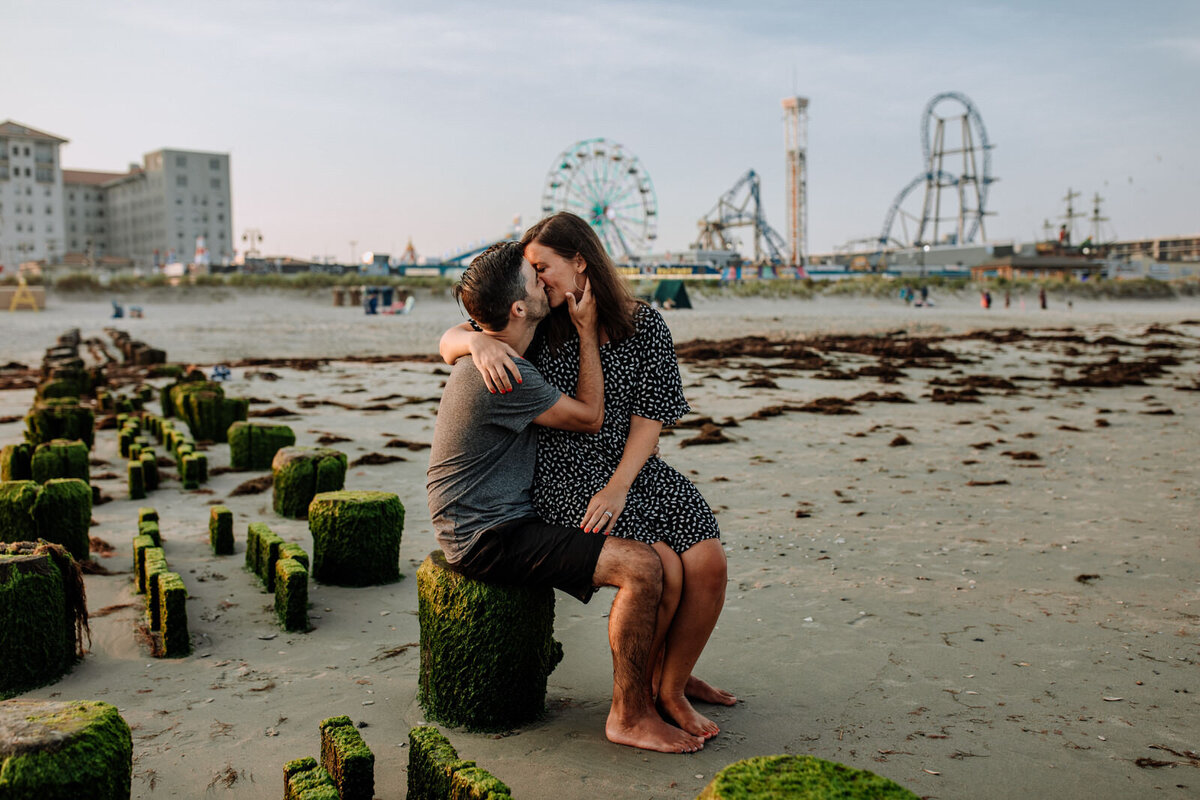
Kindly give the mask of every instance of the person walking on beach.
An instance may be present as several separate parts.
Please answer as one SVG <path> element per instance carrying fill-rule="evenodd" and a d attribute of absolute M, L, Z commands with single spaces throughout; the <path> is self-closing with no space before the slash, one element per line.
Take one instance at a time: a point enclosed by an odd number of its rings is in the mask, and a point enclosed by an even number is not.
<path fill-rule="evenodd" d="M 715 516 L 693 483 L 655 454 L 661 428 L 689 412 L 669 330 L 658 311 L 633 298 L 592 227 L 579 216 L 564 211 L 537 222 L 521 239 L 525 255 L 545 283 L 551 312 L 530 349 L 530 360 L 553 386 L 569 394 L 581 374 L 580 341 L 573 333 L 565 299 L 587 284 L 595 294 L 600 325 L 605 411 L 601 432 L 588 436 L 540 427 L 533 500 L 543 520 L 651 544 L 659 555 L 664 571 L 664 592 L 653 650 L 661 662 L 655 682 L 658 704 L 664 715 L 688 732 L 707 739 L 719 734 L 719 726 L 693 708 L 691 701 L 733 706 L 737 697 L 691 674 L 713 631 L 723 607 L 728 569 Z M 511 352 L 463 323 L 443 335 L 440 351 L 447 363 L 469 352 L 491 388 L 506 392 L 521 375 Z"/>
<path fill-rule="evenodd" d="M 662 565 L 654 551 L 646 544 L 540 521 L 530 498 L 538 444 L 534 425 L 582 433 L 599 431 L 604 416 L 604 395 L 596 320 L 596 305 L 587 281 L 566 299 L 570 321 L 576 330 L 580 349 L 578 386 L 573 399 L 552 386 L 521 356 L 532 341 L 537 325 L 550 311 L 544 284 L 514 241 L 495 245 L 473 260 L 454 291 L 483 334 L 514 350 L 523 378 L 514 391 L 490 389 L 469 357 L 457 360 L 447 381 L 437 416 L 428 471 L 428 503 L 437 538 L 450 568 L 476 580 L 506 584 L 551 585 L 587 603 L 597 586 L 612 586 L 618 589 L 608 619 L 614 673 L 612 702 L 604 731 L 611 742 L 673 754 L 701 750 L 705 740 L 666 722 L 656 711 L 650 686 L 650 662 L 662 587 Z"/>

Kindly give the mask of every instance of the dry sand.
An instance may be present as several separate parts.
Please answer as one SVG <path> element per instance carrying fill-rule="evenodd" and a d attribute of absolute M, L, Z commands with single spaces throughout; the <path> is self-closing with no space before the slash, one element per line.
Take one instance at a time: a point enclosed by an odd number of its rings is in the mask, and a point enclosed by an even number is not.
<path fill-rule="evenodd" d="M 684 386 L 695 413 L 716 419 L 729 443 L 682 447 L 698 431 L 681 427 L 662 439 L 663 457 L 690 475 L 718 512 L 731 565 L 726 607 L 697 672 L 743 698 L 735 708 L 704 707 L 723 731 L 696 756 L 667 756 L 611 745 L 602 736 L 611 678 L 605 633 L 608 592 L 586 606 L 559 594 L 555 629 L 567 655 L 551 676 L 545 721 L 499 737 L 446 730 L 457 750 L 508 783 L 517 798 L 692 798 L 722 766 L 756 754 L 807 753 L 876 771 L 929 798 L 1200 796 L 1200 629 L 1200 553 L 1197 548 L 1200 424 L 1200 302 L 1095 303 L 984 312 L 966 296 L 920 310 L 889 300 L 697 300 L 695 310 L 666 313 L 677 344 L 696 338 L 874 333 L 899 330 L 926 337 L 1017 326 L 1038 336 L 934 341 L 954 357 L 889 361 L 904 374 L 882 383 L 878 359 L 827 340 L 819 353 L 834 369 L 797 369 L 796 355 L 684 362 Z M 408 729 L 425 721 L 415 700 L 419 660 L 415 570 L 435 545 L 423 494 L 427 451 L 384 446 L 392 439 L 429 442 L 444 369 L 435 363 L 333 361 L 308 369 L 272 365 L 234 368 L 227 393 L 253 398 L 251 411 L 283 406 L 301 445 L 332 433 L 352 461 L 368 453 L 401 456 L 401 462 L 351 468 L 347 488 L 396 491 L 408 510 L 398 584 L 361 590 L 311 584 L 313 631 L 299 635 L 279 632 L 268 596 L 242 568 L 245 526 L 259 519 L 312 552 L 306 523 L 275 517 L 268 494 L 229 496 L 238 484 L 263 473 L 218 474 L 200 492 L 184 492 L 173 479 L 143 501 L 128 501 L 122 479 L 96 476 L 123 472 L 112 431 L 98 434 L 92 477 L 113 500 L 95 508 L 93 534 L 117 548 L 104 566 L 127 571 L 139 505 L 159 509 L 168 563 L 187 583 L 194 654 L 185 659 L 154 660 L 133 633 L 142 610 L 127 573 L 86 578 L 90 610 L 131 604 L 93 619 L 91 653 L 68 676 L 25 697 L 98 699 L 115 704 L 134 730 L 134 797 L 279 797 L 283 762 L 319 752 L 318 721 L 342 713 L 368 725 L 360 731 L 376 756 L 377 797 L 405 796 Z M 442 329 L 462 318 L 452 302 L 423 295 L 410 317 L 365 317 L 357 309 L 332 307 L 325 292 L 307 296 L 193 292 L 119 298 L 143 305 L 145 319 L 110 320 L 109 300 L 52 300 L 43 314 L 0 314 L 0 362 L 36 363 L 61 331 L 79 326 L 87 337 L 115 324 L 179 360 L 207 364 L 248 358 L 431 354 Z M 1143 385 L 1096 388 L 1059 385 L 1115 355 L 1123 362 L 1177 358 Z M 235 511 L 238 555 L 218 559 L 207 550 L 208 507 L 219 501 Z M 794 410 L 821 398 L 853 398 L 869 392 L 901 392 L 911 403 L 856 401 L 839 416 Z M 0 391 L 0 419 L 25 412 L 32 390 Z M 932 392 L 969 389 L 973 375 L 977 402 L 933 402 Z M 0 444 L 21 440 L 22 422 L 0 423 Z M 209 448 L 210 466 L 228 465 L 228 446 Z M 746 419 L 768 405 L 783 413 Z"/>

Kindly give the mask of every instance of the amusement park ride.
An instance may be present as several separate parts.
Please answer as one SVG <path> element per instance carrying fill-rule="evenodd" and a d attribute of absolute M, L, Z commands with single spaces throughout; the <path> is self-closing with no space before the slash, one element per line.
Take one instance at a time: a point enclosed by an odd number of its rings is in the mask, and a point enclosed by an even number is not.
<path fill-rule="evenodd" d="M 956 91 L 935 95 L 925 107 L 921 124 L 923 170 L 899 192 L 887 213 L 879 237 L 852 243 L 875 252 L 863 268 L 882 269 L 884 252 L 928 249 L 932 246 L 961 246 L 986 241 L 985 222 L 989 186 L 998 179 L 991 175 L 991 148 L 981 115 L 968 97 Z M 657 239 L 658 203 L 651 177 L 637 156 L 618 143 L 599 137 L 577 142 L 557 155 L 545 179 L 540 210 L 545 215 L 569 210 L 591 223 L 611 256 L 621 265 L 640 266 L 642 273 L 659 258 L 649 253 Z M 671 256 L 671 266 L 703 268 L 705 256 L 725 264 L 742 263 L 770 268 L 774 274 L 804 276 L 807 244 L 807 97 L 788 97 L 783 99 L 788 223 L 785 238 L 767 223 L 761 197 L 760 176 L 750 168 L 698 223 L 699 233 L 688 254 Z M 519 224 L 502 236 L 478 242 L 442 259 L 444 268 L 460 267 L 492 243 L 519 238 Z M 739 251 L 738 228 L 752 229 L 752 254 Z M 415 261 L 415 252 L 406 252 L 406 261 Z"/>
<path fill-rule="evenodd" d="M 648 250 L 657 237 L 657 198 L 649 175 L 636 156 L 626 151 L 622 145 L 602 138 L 592 138 L 578 143 L 559 154 L 547 175 L 543 192 L 541 209 L 544 215 L 568 210 L 588 221 L 595 229 L 610 255 L 619 260 L 627 260 Z"/>
<path fill-rule="evenodd" d="M 696 249 L 713 250 L 735 250 L 739 242 L 731 235 L 731 229 L 749 226 L 753 228 L 753 263 L 762 263 L 765 259 L 780 265 L 788 261 L 788 248 L 782 238 L 766 221 L 761 204 L 759 176 L 752 168 L 729 190 L 721 196 L 712 211 L 698 222 L 700 233 L 695 245 Z"/>
<path fill-rule="evenodd" d="M 918 248 L 933 244 L 968 244 L 986 240 L 984 222 L 989 185 L 997 180 L 991 175 L 990 152 L 992 148 L 978 110 L 966 96 L 957 92 L 945 92 L 937 95 L 929 101 L 922 116 L 921 133 L 924 168 L 898 195 L 887 213 L 878 241 L 878 249 L 897 248 Z M 918 212 L 913 204 L 922 193 L 918 191 L 922 186 L 924 190 Z M 944 116 L 939 114 L 948 104 L 954 113 Z"/>

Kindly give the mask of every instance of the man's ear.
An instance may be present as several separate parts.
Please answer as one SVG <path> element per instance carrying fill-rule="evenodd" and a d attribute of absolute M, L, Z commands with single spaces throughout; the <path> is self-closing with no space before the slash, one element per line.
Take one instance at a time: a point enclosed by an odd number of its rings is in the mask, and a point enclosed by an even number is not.
<path fill-rule="evenodd" d="M 526 313 L 525 305 L 523 300 L 518 300 L 513 303 L 510 308 L 510 318 L 520 319 L 525 317 Z"/>

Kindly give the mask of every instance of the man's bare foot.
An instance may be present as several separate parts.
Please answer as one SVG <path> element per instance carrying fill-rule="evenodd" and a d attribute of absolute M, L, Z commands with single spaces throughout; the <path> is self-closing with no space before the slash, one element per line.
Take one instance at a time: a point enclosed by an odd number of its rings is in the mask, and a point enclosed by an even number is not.
<path fill-rule="evenodd" d="M 707 740 L 716 736 L 720 731 L 719 727 L 713 722 L 697 712 L 684 697 L 669 698 L 661 695 L 658 701 L 660 711 L 686 732 Z"/>
<path fill-rule="evenodd" d="M 657 715 L 651 714 L 631 723 L 623 724 L 617 719 L 611 710 L 606 725 L 606 736 L 611 742 L 643 749 L 667 753 L 695 753 L 704 747 L 704 739 L 690 734 L 668 723 Z"/>
<path fill-rule="evenodd" d="M 685 696 L 691 700 L 713 704 L 732 706 L 738 702 L 736 696 L 722 689 L 713 686 L 691 674 L 688 679 L 685 688 Z"/>

